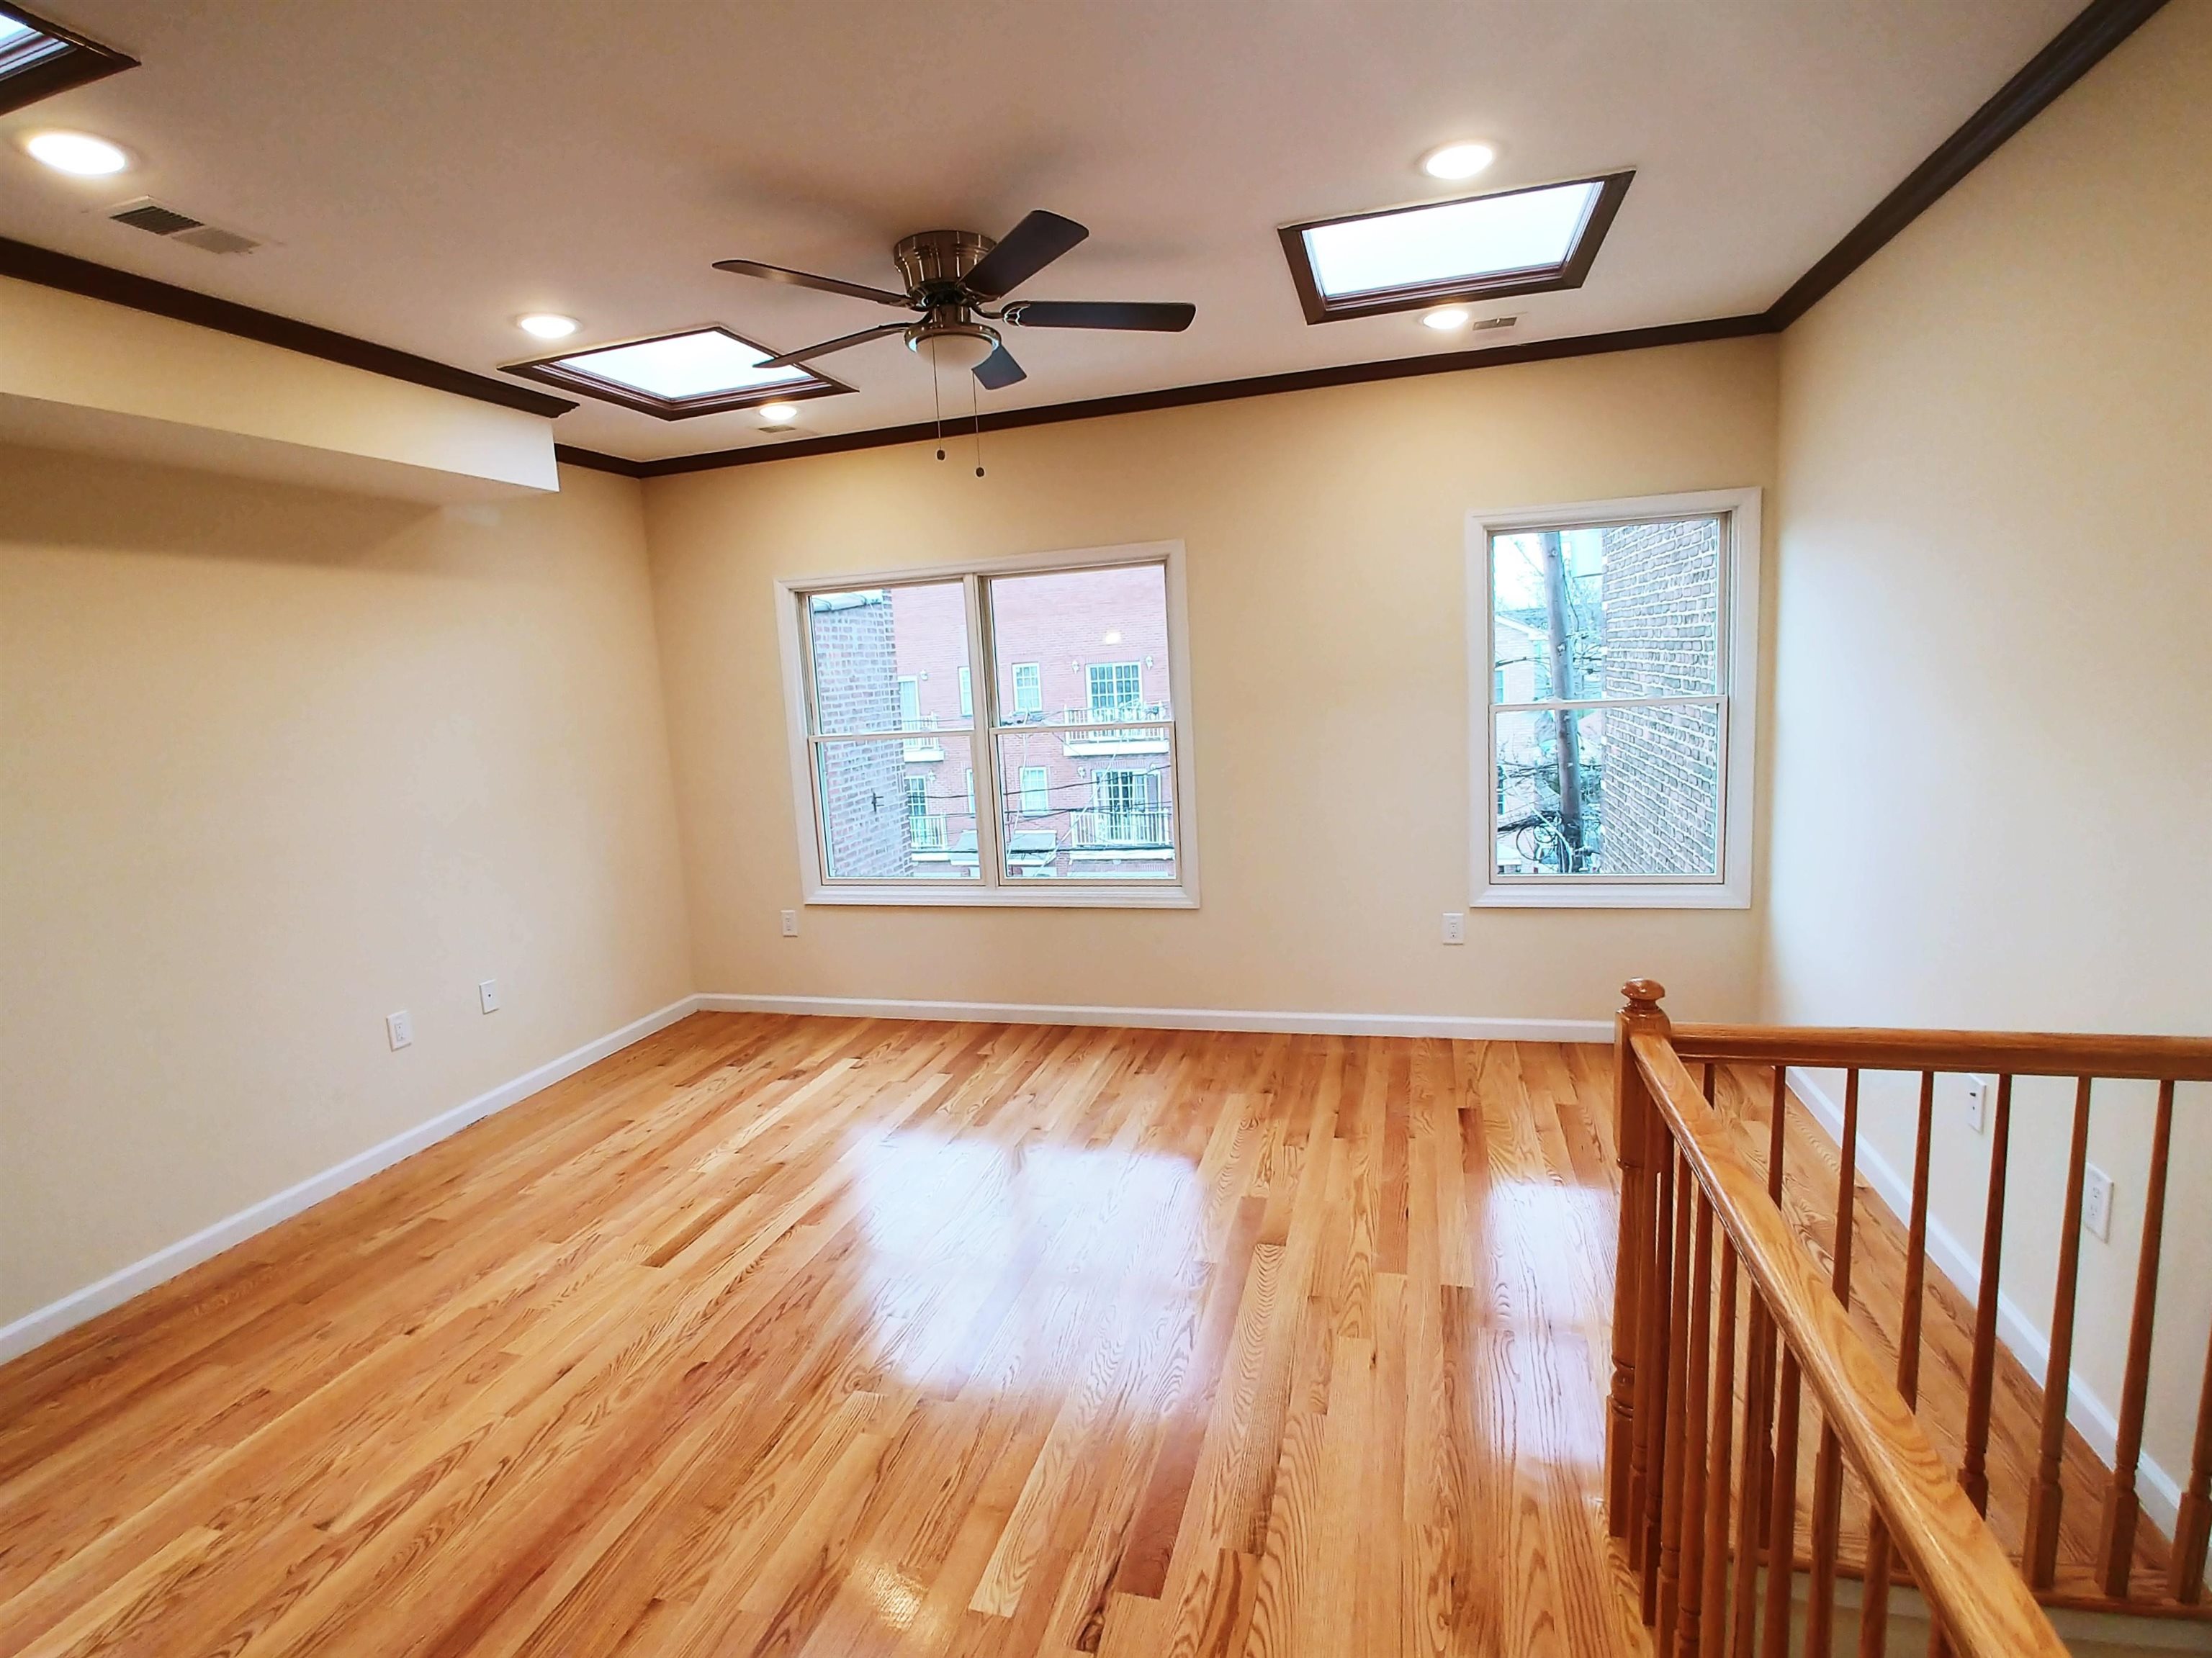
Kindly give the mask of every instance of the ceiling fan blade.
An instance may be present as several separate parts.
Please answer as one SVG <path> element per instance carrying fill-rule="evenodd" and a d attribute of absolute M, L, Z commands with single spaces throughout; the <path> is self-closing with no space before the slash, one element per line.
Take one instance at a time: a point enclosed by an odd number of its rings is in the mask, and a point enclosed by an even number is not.
<path fill-rule="evenodd" d="M 976 380 L 987 389 L 997 390 L 1020 382 L 1027 378 L 1025 372 L 1001 343 L 972 371 Z"/>
<path fill-rule="evenodd" d="M 754 367 L 757 368 L 775 368 L 793 366 L 880 337 L 903 333 L 909 325 L 899 323 L 881 325 L 766 359 Z"/>
<path fill-rule="evenodd" d="M 914 308 L 905 295 L 839 279 L 744 259 L 732 259 L 714 263 L 714 269 L 774 282 L 867 300 L 903 309 Z"/>
<path fill-rule="evenodd" d="M 1084 240 L 1090 233 L 1083 225 L 1047 211 L 1035 210 L 1025 216 L 964 278 L 964 284 L 974 295 L 993 299 L 1008 293 Z"/>
<path fill-rule="evenodd" d="M 1018 326 L 1179 332 L 1188 328 L 1194 318 L 1195 307 L 1188 303 L 1034 301 L 1010 304 L 1000 315 L 1002 320 Z"/>

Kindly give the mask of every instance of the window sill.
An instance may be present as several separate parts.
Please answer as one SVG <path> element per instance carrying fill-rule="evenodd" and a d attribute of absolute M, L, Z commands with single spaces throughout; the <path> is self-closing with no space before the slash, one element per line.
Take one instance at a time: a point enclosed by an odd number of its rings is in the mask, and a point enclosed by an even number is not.
<path fill-rule="evenodd" d="M 1735 885 L 1657 884 L 1638 884 L 1631 883 L 1571 884 L 1484 885 L 1478 889 L 1471 902 L 1477 908 L 1687 909 L 1747 909 L 1751 907 L 1749 894 Z"/>
<path fill-rule="evenodd" d="M 1184 886 L 1163 884 L 1155 889 L 1120 886 L 1109 887 L 1039 879 L 1030 884 L 1016 884 L 994 888 L 845 886 L 810 889 L 805 901 L 810 906 L 889 908 L 1077 908 L 1151 909 L 1194 909 L 1200 907 L 1196 892 Z"/>

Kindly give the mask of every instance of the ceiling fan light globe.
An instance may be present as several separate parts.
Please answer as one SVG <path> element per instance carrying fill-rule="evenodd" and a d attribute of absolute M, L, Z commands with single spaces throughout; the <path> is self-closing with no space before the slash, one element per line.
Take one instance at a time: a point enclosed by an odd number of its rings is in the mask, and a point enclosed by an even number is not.
<path fill-rule="evenodd" d="M 969 373 L 994 353 L 998 343 L 985 333 L 963 331 L 925 333 L 908 339 L 909 347 L 929 360 L 936 369 Z"/>

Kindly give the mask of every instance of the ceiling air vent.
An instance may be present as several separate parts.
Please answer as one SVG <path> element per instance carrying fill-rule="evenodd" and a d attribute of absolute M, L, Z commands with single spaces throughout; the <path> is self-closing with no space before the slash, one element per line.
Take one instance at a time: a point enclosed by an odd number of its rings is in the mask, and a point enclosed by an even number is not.
<path fill-rule="evenodd" d="M 1515 326 L 1518 320 L 1517 315 L 1478 319 L 1471 325 L 1471 331 L 1476 332 L 1509 329 Z"/>
<path fill-rule="evenodd" d="M 112 212 L 110 217 L 115 222 L 163 236 L 168 236 L 180 231 L 204 228 L 202 222 L 146 198 Z"/>
<path fill-rule="evenodd" d="M 146 197 L 125 203 L 109 214 L 111 220 L 214 253 L 225 254 L 248 252 L 262 245 L 258 240 L 207 223 Z"/>

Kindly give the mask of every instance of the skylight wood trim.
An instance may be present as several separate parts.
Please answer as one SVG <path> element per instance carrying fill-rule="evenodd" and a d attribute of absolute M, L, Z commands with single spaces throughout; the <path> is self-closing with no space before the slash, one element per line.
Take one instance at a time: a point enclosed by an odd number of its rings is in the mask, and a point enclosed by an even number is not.
<path fill-rule="evenodd" d="M 7 0 L 0 11 L 35 31 L 65 43 L 70 50 L 0 78 L 0 114 L 5 114 L 64 91 L 139 66 L 139 60 L 78 32 L 44 18 Z"/>
<path fill-rule="evenodd" d="M 1313 325 L 1348 319 L 1582 287 L 1632 180 L 1633 168 L 1610 173 L 1559 180 L 1516 189 L 1415 203 L 1394 208 L 1307 221 L 1279 228 L 1278 233 L 1306 321 Z M 1310 231 L 1340 224 L 1382 219 L 1397 215 L 1586 185 L 1598 185 L 1599 191 L 1563 263 L 1534 270 L 1520 270 L 1472 280 L 1457 278 L 1331 298 L 1322 292 L 1313 270 L 1305 235 Z"/>
<path fill-rule="evenodd" d="M 809 378 L 774 386 L 676 399 L 657 397 L 629 386 L 566 366 L 567 359 L 707 333 L 720 334 L 768 357 L 777 355 L 775 349 L 747 337 L 720 323 L 707 323 L 638 337 L 573 347 L 543 357 L 502 366 L 503 372 L 620 405 L 670 422 L 781 403 L 848 393 L 856 389 L 810 367 L 803 368 Z"/>

